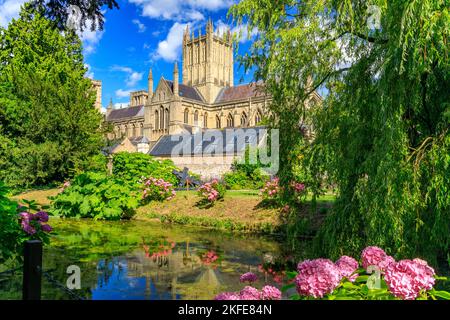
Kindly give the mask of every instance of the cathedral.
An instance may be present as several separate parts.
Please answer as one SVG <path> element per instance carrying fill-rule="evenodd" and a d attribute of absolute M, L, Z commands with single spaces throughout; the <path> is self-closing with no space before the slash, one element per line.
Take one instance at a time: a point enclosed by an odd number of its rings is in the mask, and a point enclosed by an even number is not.
<path fill-rule="evenodd" d="M 170 152 L 173 148 L 173 137 L 180 135 L 191 135 L 211 129 L 225 133 L 226 129 L 243 129 L 250 135 L 260 135 L 255 129 L 262 131 L 260 125 L 271 98 L 263 92 L 261 83 L 251 83 L 234 86 L 234 53 L 232 36 L 230 30 L 221 35 L 214 31 L 213 23 L 208 21 L 205 35 L 200 30 L 197 35 L 188 28 L 184 31 L 182 47 L 182 65 L 180 70 L 178 64 L 174 64 L 172 81 L 161 76 L 155 88 L 152 70 L 148 72 L 148 89 L 130 93 L 130 102 L 127 108 L 114 109 L 111 101 L 106 111 L 106 121 L 113 125 L 114 131 L 109 135 L 109 139 L 123 141 L 107 152 L 113 153 L 121 151 L 142 152 L 161 158 L 171 158 L 179 167 L 188 166 L 205 176 L 218 176 L 229 169 L 234 157 L 223 157 L 221 166 L 215 166 L 210 163 L 217 158 L 205 157 L 202 162 L 196 165 L 181 158 L 177 160 Z M 320 95 L 313 93 L 313 103 L 321 101 Z M 236 146 L 235 156 L 246 148 L 240 146 Z"/>
<path fill-rule="evenodd" d="M 188 131 L 192 133 L 198 130 L 256 126 L 262 119 L 269 98 L 258 87 L 256 83 L 234 86 L 234 63 L 232 38 L 230 31 L 220 36 L 214 32 L 213 23 L 209 21 L 206 28 L 206 34 L 191 35 L 188 28 L 184 31 L 181 71 L 176 62 L 173 71 L 173 79 L 169 80 L 161 77 L 154 89 L 154 81 L 151 69 L 148 75 L 148 89 L 130 93 L 130 107 L 118 109 L 113 109 L 112 103 L 107 107 L 106 120 L 114 125 L 114 133 L 109 137 L 117 139 L 124 137 L 131 138 L 141 136 L 146 137 L 152 146 L 162 135 L 177 134 Z M 182 82 L 180 82 L 180 71 Z"/>

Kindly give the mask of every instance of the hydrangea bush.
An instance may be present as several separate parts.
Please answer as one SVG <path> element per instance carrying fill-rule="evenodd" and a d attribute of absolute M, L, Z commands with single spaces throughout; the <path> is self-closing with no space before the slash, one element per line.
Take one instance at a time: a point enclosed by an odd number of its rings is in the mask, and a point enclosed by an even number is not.
<path fill-rule="evenodd" d="M 296 287 L 297 293 L 289 298 L 296 300 L 301 299 L 387 299 L 402 299 L 406 300 L 423 299 L 450 299 L 450 293 L 433 289 L 436 280 L 448 280 L 444 277 L 438 277 L 433 268 L 428 265 L 426 261 L 420 259 L 395 261 L 392 257 L 388 255 L 380 248 L 372 246 L 364 249 L 361 254 L 361 266 L 353 257 L 343 256 L 334 263 L 328 259 L 322 259 L 306 260 L 298 264 L 297 272 L 290 273 L 291 283 L 282 289 L 287 290 L 292 287 Z"/>
<path fill-rule="evenodd" d="M 142 184 L 143 182 L 143 187 L 142 202 L 145 204 L 151 201 L 160 201 L 169 200 L 176 196 L 176 192 L 172 184 L 160 178 L 159 179 L 151 177 L 142 180 Z"/>
<path fill-rule="evenodd" d="M 260 290 L 247 284 L 243 289 L 238 292 L 225 292 L 218 294 L 215 298 L 215 300 L 280 300 L 282 296 L 281 291 L 277 288 L 273 286 L 267 285 Z M 240 278 L 241 282 L 253 282 L 257 280 L 257 276 L 252 273 L 245 273 Z"/>
<path fill-rule="evenodd" d="M 201 202 L 207 204 L 213 205 L 216 201 L 223 199 L 227 188 L 216 179 L 214 179 L 210 182 L 204 183 L 203 185 L 199 187 L 198 191 L 198 195 L 202 198 Z"/>
<path fill-rule="evenodd" d="M 271 180 L 266 182 L 264 186 L 260 191 L 260 195 L 262 196 L 264 200 L 269 201 L 273 200 L 277 198 L 280 192 L 279 180 L 278 176 L 271 179 Z"/>
<path fill-rule="evenodd" d="M 34 201 L 23 200 L 23 204 L 19 204 L 7 197 L 9 191 L 1 181 L 0 184 L 0 264 L 22 260 L 23 243 L 29 240 L 40 240 L 46 245 L 49 241 L 49 234 L 53 229 L 48 223 L 49 217 L 47 212 L 43 211 L 41 206 L 37 205 Z"/>
<path fill-rule="evenodd" d="M 297 272 L 288 272 L 289 283 L 281 289 L 287 294 L 291 289 L 296 289 L 296 293 L 288 297 L 293 300 L 325 299 L 330 300 L 416 300 L 439 299 L 450 300 L 450 293 L 446 291 L 439 291 L 434 288 L 437 281 L 448 281 L 447 278 L 437 276 L 434 270 L 426 261 L 417 258 L 412 260 L 407 259 L 398 261 L 385 253 L 381 248 L 371 246 L 364 249 L 361 254 L 361 264 L 351 256 L 341 256 L 336 262 L 322 258 L 303 261 L 297 264 Z M 281 291 L 274 287 L 266 286 L 261 290 L 246 285 L 240 292 L 225 292 L 216 296 L 215 300 L 276 300 L 281 299 Z M 245 273 L 240 278 L 241 282 L 251 283 L 257 281 L 257 276 L 252 273 Z"/>

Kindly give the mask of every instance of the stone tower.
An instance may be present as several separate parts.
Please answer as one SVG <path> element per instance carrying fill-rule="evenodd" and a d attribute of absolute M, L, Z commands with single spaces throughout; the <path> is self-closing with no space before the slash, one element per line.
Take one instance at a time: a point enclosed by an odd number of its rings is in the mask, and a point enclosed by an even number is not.
<path fill-rule="evenodd" d="M 233 44 L 230 29 L 222 35 L 215 34 L 213 24 L 209 19 L 206 29 L 206 35 L 202 35 L 200 30 L 198 37 L 189 34 L 189 27 L 186 28 L 183 38 L 183 49 L 182 74 L 183 84 L 195 87 L 198 89 L 208 103 L 213 103 L 221 89 L 224 87 L 233 87 Z"/>

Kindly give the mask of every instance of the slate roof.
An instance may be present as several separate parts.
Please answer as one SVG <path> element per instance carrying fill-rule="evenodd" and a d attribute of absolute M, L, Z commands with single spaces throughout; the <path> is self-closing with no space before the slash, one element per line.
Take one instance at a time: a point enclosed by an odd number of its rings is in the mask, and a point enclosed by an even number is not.
<path fill-rule="evenodd" d="M 238 154 L 244 152 L 247 145 L 258 146 L 266 133 L 266 127 L 253 127 L 249 128 L 220 130 L 208 130 L 206 136 L 203 131 L 203 135 L 198 134 L 172 135 L 165 135 L 160 138 L 148 153 L 153 156 L 171 156 L 173 152 L 179 151 L 176 155 L 189 155 L 206 155 Z M 238 133 L 238 130 L 243 130 L 244 134 L 242 138 L 238 138 L 232 134 L 227 134 L 230 132 Z"/>
<path fill-rule="evenodd" d="M 182 97 L 202 102 L 204 102 L 204 100 L 202 96 L 199 91 L 195 88 L 194 87 L 182 84 L 179 84 L 179 93 L 180 97 Z M 168 80 L 164 79 L 170 88 L 173 94 L 173 81 Z"/>
<path fill-rule="evenodd" d="M 251 97 L 257 97 L 264 96 L 264 93 L 257 89 L 256 83 L 247 84 L 231 87 L 226 87 L 222 89 L 219 93 L 216 99 L 215 103 L 219 103 L 231 101 L 236 100 L 247 99 Z"/>
<path fill-rule="evenodd" d="M 136 106 L 124 108 L 116 109 L 111 110 L 110 114 L 106 117 L 108 121 L 114 120 L 118 120 L 128 118 L 139 117 L 143 117 L 144 115 L 144 107 L 145 106 L 141 105 L 140 106 Z"/>

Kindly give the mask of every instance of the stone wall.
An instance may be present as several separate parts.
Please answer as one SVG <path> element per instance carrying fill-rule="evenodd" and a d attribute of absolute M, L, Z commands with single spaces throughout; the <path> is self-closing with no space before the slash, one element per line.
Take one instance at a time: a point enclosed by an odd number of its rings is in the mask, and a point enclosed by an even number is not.
<path fill-rule="evenodd" d="M 186 167 L 192 172 L 201 175 L 202 180 L 209 180 L 215 178 L 221 178 L 224 173 L 231 171 L 231 167 L 234 160 L 237 156 L 229 156 L 225 155 L 223 156 L 215 156 L 193 157 L 191 156 L 187 157 L 158 157 L 157 159 L 163 160 L 168 159 L 172 160 L 176 166 L 182 169 Z"/>

